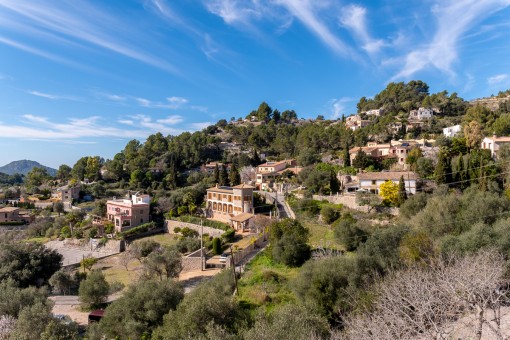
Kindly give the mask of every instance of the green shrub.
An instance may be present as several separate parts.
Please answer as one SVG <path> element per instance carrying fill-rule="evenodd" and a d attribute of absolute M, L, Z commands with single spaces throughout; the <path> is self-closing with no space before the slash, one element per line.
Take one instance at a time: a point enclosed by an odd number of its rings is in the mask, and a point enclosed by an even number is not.
<path fill-rule="evenodd" d="M 233 242 L 235 238 L 235 230 L 231 228 L 223 234 L 222 237 L 227 243 L 229 242 Z"/>
<path fill-rule="evenodd" d="M 222 253 L 221 240 L 220 238 L 214 238 L 212 242 L 213 252 L 216 255 L 220 255 Z"/>

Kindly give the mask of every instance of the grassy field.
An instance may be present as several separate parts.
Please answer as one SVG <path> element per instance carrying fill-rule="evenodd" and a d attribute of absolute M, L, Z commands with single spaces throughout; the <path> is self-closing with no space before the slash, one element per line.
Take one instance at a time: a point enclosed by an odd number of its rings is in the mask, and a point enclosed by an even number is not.
<path fill-rule="evenodd" d="M 163 246 L 171 246 L 177 244 L 179 235 L 164 233 L 163 234 L 159 234 L 143 238 L 145 240 L 152 240 L 156 242 L 157 242 Z"/>
<path fill-rule="evenodd" d="M 42 243 L 42 244 L 46 243 L 51 240 L 51 238 L 45 237 L 35 237 L 27 239 L 24 241 L 29 242 Z"/>
<path fill-rule="evenodd" d="M 254 310 L 258 307 L 264 307 L 269 310 L 282 303 L 295 300 L 294 294 L 288 284 L 288 282 L 295 278 L 299 270 L 298 268 L 289 268 L 283 265 L 274 263 L 269 257 L 266 250 L 260 253 L 246 266 L 246 270 L 239 282 L 239 298 L 242 304 L 249 309 Z"/>
<path fill-rule="evenodd" d="M 141 263 L 135 259 L 131 260 L 127 266 L 128 270 L 121 263 L 120 259 L 127 254 L 122 253 L 100 260 L 98 262 L 94 267 L 96 269 L 102 269 L 107 281 L 110 283 L 117 281 L 122 283 L 126 286 L 137 280 L 141 273 L 142 269 Z M 164 246 L 168 246 L 176 244 L 178 241 L 175 237 L 175 235 L 169 234 L 160 234 L 142 238 L 145 240 L 153 240 Z"/>

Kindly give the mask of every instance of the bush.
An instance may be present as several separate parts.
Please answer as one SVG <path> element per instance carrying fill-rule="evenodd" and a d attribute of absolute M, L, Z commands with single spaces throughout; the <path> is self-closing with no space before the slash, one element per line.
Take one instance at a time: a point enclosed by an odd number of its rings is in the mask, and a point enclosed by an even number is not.
<path fill-rule="evenodd" d="M 330 224 L 336 220 L 340 217 L 340 210 L 336 209 L 330 205 L 324 205 L 321 210 L 321 215 L 322 219 L 325 223 Z"/>
<path fill-rule="evenodd" d="M 235 238 L 235 230 L 231 228 L 229 230 L 222 234 L 222 238 L 224 239 L 226 243 L 231 242 L 233 242 Z"/>
<path fill-rule="evenodd" d="M 182 239 L 181 237 L 176 245 L 176 247 L 180 253 L 185 253 L 192 252 L 199 249 L 200 247 L 200 240 L 196 238 L 194 238 L 182 237 Z"/>
<path fill-rule="evenodd" d="M 221 242 L 220 238 L 217 238 L 215 237 L 212 242 L 213 252 L 216 255 L 220 255 L 222 252 Z"/>
<path fill-rule="evenodd" d="M 155 222 L 151 222 L 138 226 L 130 229 L 126 231 L 120 233 L 120 236 L 123 237 L 133 236 L 139 234 L 152 230 L 153 230 L 157 227 L 156 226 Z"/>
<path fill-rule="evenodd" d="M 86 279 L 80 283 L 79 292 L 79 296 L 80 300 L 85 308 L 92 309 L 100 307 L 105 303 L 108 297 L 109 289 L 109 285 L 105 278 L 103 273 L 99 270 L 95 270 L 90 272 Z"/>
<path fill-rule="evenodd" d="M 311 255 L 311 250 L 308 244 L 309 234 L 309 230 L 303 226 L 297 220 L 285 219 L 283 220 L 272 224 L 270 228 L 271 232 L 270 237 L 270 244 L 271 254 L 274 261 L 282 263 L 288 266 L 294 267 L 302 265 L 305 261 L 309 259 Z"/>
<path fill-rule="evenodd" d="M 186 228 L 182 228 L 180 232 L 183 237 L 194 238 L 196 238 L 200 236 L 199 232 L 195 230 L 188 227 L 184 227 Z"/>
<path fill-rule="evenodd" d="M 367 237 L 367 233 L 363 229 L 359 228 L 357 222 L 349 213 L 344 216 L 333 224 L 335 238 L 342 244 L 344 245 L 347 251 L 352 251 L 356 250 L 358 246 L 362 243 L 366 241 Z"/>

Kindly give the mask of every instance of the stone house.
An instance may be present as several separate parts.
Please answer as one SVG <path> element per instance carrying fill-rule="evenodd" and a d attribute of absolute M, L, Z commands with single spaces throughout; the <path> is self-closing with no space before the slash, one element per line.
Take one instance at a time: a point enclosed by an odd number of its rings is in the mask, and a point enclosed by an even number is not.
<path fill-rule="evenodd" d="M 233 227 L 240 226 L 237 222 L 241 223 L 246 221 L 238 221 L 239 218 L 232 220 L 233 217 L 246 213 L 253 214 L 253 191 L 254 187 L 246 184 L 241 184 L 233 187 L 225 186 L 217 186 L 207 189 L 206 198 L 206 213 L 207 217 L 216 220 L 231 224 Z"/>

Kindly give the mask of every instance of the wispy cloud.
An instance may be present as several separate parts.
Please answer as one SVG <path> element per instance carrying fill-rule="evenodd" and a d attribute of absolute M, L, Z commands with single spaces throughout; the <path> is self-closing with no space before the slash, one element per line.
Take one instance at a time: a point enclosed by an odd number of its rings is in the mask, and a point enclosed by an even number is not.
<path fill-rule="evenodd" d="M 350 5 L 343 8 L 342 14 L 340 20 L 341 24 L 347 28 L 352 34 L 360 43 L 363 49 L 370 55 L 378 53 L 381 48 L 385 45 L 384 41 L 379 39 L 373 39 L 370 35 L 368 31 L 366 19 L 366 8 L 358 5 Z"/>
<path fill-rule="evenodd" d="M 405 66 L 391 79 L 408 78 L 427 67 L 431 66 L 451 76 L 456 76 L 451 66 L 458 58 L 459 41 L 473 26 L 486 18 L 510 5 L 510 0 L 488 0 L 484 1 L 474 0 L 459 1 L 453 0 L 437 2 L 432 8 L 432 13 L 436 19 L 437 27 L 432 39 L 428 44 L 420 46 L 415 46 L 413 51 L 407 54 L 402 61 Z"/>
<path fill-rule="evenodd" d="M 73 96 L 67 96 L 51 94 L 46 93 L 38 91 L 33 90 L 29 90 L 25 92 L 27 93 L 36 96 L 48 99 L 55 100 L 62 100 L 60 99 L 69 100 L 76 100 L 79 99 Z"/>
<path fill-rule="evenodd" d="M 342 98 L 330 100 L 329 104 L 330 108 L 331 116 L 332 119 L 336 119 L 340 118 L 346 114 L 347 113 L 348 103 L 350 103 L 354 101 L 354 99 L 349 97 L 342 97 Z"/>
<path fill-rule="evenodd" d="M 30 29 L 44 30 L 53 42 L 61 41 L 62 36 L 67 37 L 105 49 L 176 74 L 180 73 L 177 68 L 165 60 L 148 53 L 119 37 L 120 33 L 133 38 L 137 32 L 130 29 L 130 24 L 120 21 L 106 12 L 82 1 L 74 1 L 70 3 L 56 3 L 24 2 L 13 0 L 3 0 L 0 5 L 18 15 L 20 20 Z M 26 51 L 58 62 L 67 60 L 36 49 L 4 38 L 1 42 Z M 9 27 L 18 33 L 27 33 L 16 26 Z"/>
<path fill-rule="evenodd" d="M 183 123 L 184 119 L 179 116 L 169 116 L 162 119 L 154 120 L 150 117 L 145 115 L 136 115 L 128 117 L 128 119 L 121 119 L 109 126 L 109 121 L 97 116 L 93 116 L 81 118 L 69 118 L 66 122 L 53 121 L 46 117 L 28 114 L 22 116 L 17 123 L 10 123 L 0 122 L 0 135 L 2 138 L 23 139 L 37 139 L 51 141 L 65 141 L 69 142 L 82 143 L 81 139 L 88 138 L 145 138 L 149 135 L 156 132 L 175 135 L 184 132 L 182 128 L 175 126 L 178 124 Z M 117 123 L 123 124 L 123 127 L 119 127 Z"/>
<path fill-rule="evenodd" d="M 337 53 L 344 56 L 352 55 L 352 49 L 347 45 L 332 32 L 325 23 L 322 22 L 316 12 L 317 8 L 316 6 L 320 4 L 320 2 L 309 0 L 303 0 L 299 1 L 291 0 L 278 0 L 278 3 L 284 6 L 313 33 L 330 48 Z"/>
<path fill-rule="evenodd" d="M 207 9 L 212 13 L 222 18 L 226 24 L 237 26 L 249 26 L 252 19 L 259 17 L 260 13 L 253 7 L 259 2 L 229 0 L 207 0 L 205 3 Z"/>
<path fill-rule="evenodd" d="M 206 128 L 211 125 L 214 125 L 214 123 L 210 122 L 200 122 L 198 123 L 194 123 L 190 124 L 190 127 L 195 130 L 202 130 Z"/>
<path fill-rule="evenodd" d="M 507 75 L 509 74 L 499 74 L 488 78 L 487 81 L 489 85 L 493 85 L 500 84 L 507 80 L 509 76 Z"/>
<path fill-rule="evenodd" d="M 182 105 L 186 104 L 188 101 L 188 99 L 181 97 L 171 96 L 173 97 L 170 97 L 166 98 L 166 102 L 154 102 L 145 98 L 140 98 L 142 97 L 135 98 L 136 101 L 140 106 L 148 108 L 169 109 L 177 109 L 182 107 Z"/>

